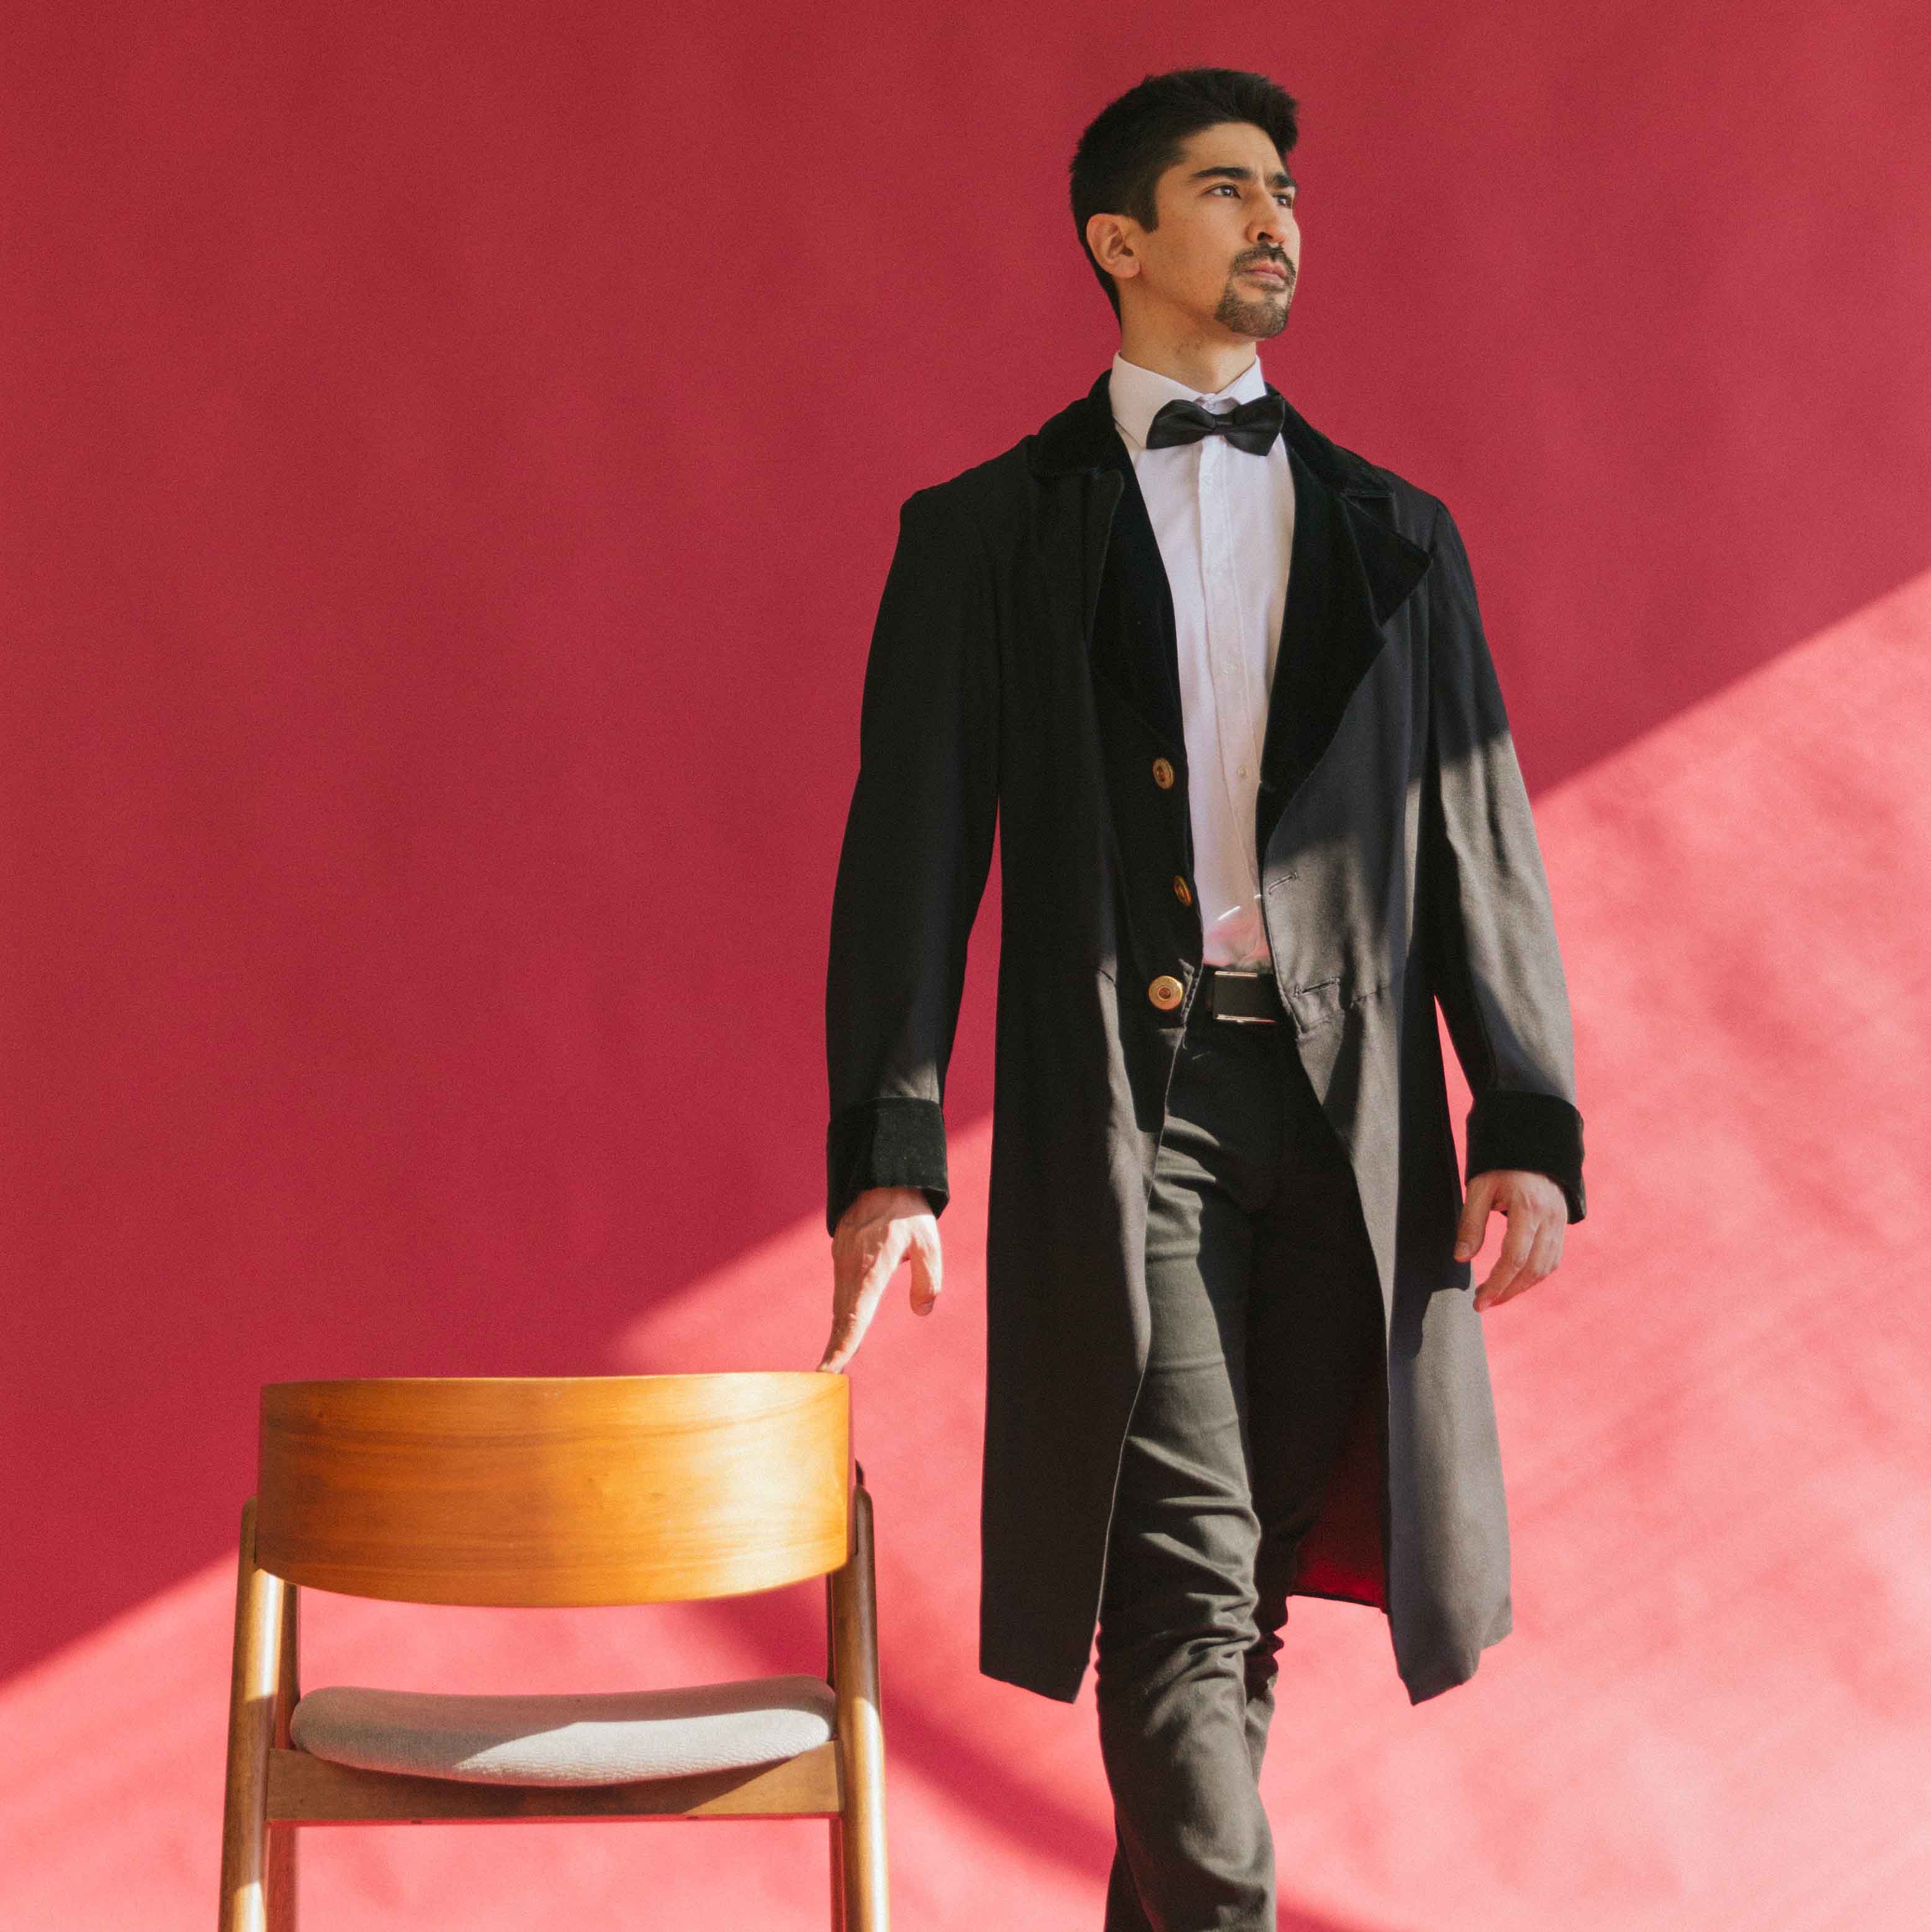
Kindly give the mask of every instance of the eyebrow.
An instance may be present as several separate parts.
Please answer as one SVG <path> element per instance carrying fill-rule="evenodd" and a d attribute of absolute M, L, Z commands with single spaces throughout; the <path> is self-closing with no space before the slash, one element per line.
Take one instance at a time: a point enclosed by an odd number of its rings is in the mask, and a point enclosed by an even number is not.
<path fill-rule="evenodd" d="M 1226 178 L 1247 184 L 1257 179 L 1255 170 L 1244 166 L 1218 165 L 1197 170 L 1188 177 L 1190 181 L 1199 182 L 1215 178 Z M 1298 189 L 1298 183 L 1285 170 L 1277 170 L 1269 178 L 1268 185 L 1275 188 Z"/>

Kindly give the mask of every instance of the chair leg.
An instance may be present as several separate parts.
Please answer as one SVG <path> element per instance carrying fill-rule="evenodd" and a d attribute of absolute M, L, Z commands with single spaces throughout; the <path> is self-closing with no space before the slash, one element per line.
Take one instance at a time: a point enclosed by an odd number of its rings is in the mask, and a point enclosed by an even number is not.
<path fill-rule="evenodd" d="M 291 1823 L 269 1826 L 268 1833 L 266 1918 L 268 1932 L 297 1932 L 298 1827 Z M 290 1748 L 290 1721 L 299 1695 L 299 1589 L 295 1585 L 283 1585 L 278 1665 L 274 1712 L 273 1743 L 278 1750 Z"/>
<path fill-rule="evenodd" d="M 846 1564 L 833 1578 L 833 1631 L 838 1726 L 844 1776 L 844 1812 L 836 1826 L 841 1852 L 842 1926 L 849 1932 L 888 1932 L 889 1910 L 884 1830 L 884 1765 L 880 1699 L 871 1497 L 860 1478 L 852 1490 L 852 1550 Z"/>
<path fill-rule="evenodd" d="M 280 1825 L 269 1828 L 266 1861 L 265 1932 L 297 1932 L 297 1827 L 293 1825 Z"/>
<path fill-rule="evenodd" d="M 843 1885 L 842 1819 L 835 1815 L 828 1820 L 830 1898 L 830 1922 L 831 1932 L 847 1932 Z M 826 1677 L 835 1690 L 838 1681 L 839 1601 L 837 1574 L 831 1572 L 825 1577 L 827 1650 Z"/>
<path fill-rule="evenodd" d="M 255 1503 L 251 1498 L 243 1510 L 240 1538 L 218 1932 L 269 1932 L 269 1828 L 266 1819 L 268 1752 L 275 1735 L 278 1699 L 282 1684 L 287 1588 L 282 1580 L 257 1568 L 254 1559 Z"/>
<path fill-rule="evenodd" d="M 834 1816 L 828 1821 L 830 1898 L 830 1922 L 832 1932 L 846 1932 L 843 1880 L 843 1851 L 842 1821 Z"/>

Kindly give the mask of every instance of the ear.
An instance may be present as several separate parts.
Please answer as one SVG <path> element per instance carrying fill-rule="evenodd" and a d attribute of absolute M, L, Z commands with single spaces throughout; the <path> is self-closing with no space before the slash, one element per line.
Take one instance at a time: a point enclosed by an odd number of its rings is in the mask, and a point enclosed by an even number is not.
<path fill-rule="evenodd" d="M 1100 266 L 1117 280 L 1129 279 L 1140 273 L 1140 262 L 1134 251 L 1133 242 L 1137 226 L 1128 218 L 1113 213 L 1098 212 L 1089 218 L 1084 232 L 1087 244 Z"/>

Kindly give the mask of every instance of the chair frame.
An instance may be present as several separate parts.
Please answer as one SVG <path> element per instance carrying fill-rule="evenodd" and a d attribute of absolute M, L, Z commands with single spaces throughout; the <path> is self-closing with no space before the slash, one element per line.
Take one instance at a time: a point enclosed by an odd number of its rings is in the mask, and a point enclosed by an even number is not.
<path fill-rule="evenodd" d="M 383 1824 L 824 1818 L 829 1829 L 830 1922 L 833 1932 L 889 1932 L 884 1816 L 884 1773 L 878 1646 L 872 1498 L 855 1460 L 848 1502 L 848 1555 L 843 1566 L 826 1573 L 828 1681 L 836 1694 L 836 1733 L 827 1742 L 791 1759 L 759 1767 L 583 1787 L 482 1784 L 361 1769 L 317 1757 L 291 1746 L 289 1726 L 299 1696 L 299 1588 L 256 1562 L 257 1498 L 250 1497 L 241 1515 L 218 1932 L 296 1932 L 298 1830 L 310 1826 Z"/>

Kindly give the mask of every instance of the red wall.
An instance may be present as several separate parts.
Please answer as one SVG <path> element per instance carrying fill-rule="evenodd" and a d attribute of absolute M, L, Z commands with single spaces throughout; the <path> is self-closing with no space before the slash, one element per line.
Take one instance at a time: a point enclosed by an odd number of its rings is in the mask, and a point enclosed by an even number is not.
<path fill-rule="evenodd" d="M 1304 272 L 1294 322 L 1263 361 L 1317 424 L 1447 497 L 1467 533 L 1531 778 L 1569 775 L 1931 562 L 1931 236 L 1926 14 L 1918 4 L 1413 8 L 1370 0 L 1350 10 L 1281 6 L 1190 32 L 1168 9 L 711 11 L 681 19 L 620 6 L 44 7 L 10 24 L 0 194 L 5 470 L 0 577 L 5 1410 L 9 1588 L 0 1599 L 0 1672 L 38 1657 L 230 1546 L 262 1380 L 347 1372 L 601 1371 L 625 1324 L 821 1199 L 821 962 L 866 642 L 902 496 L 1009 444 L 1091 382 L 1115 342 L 1065 207 L 1065 161 L 1086 118 L 1149 70 L 1210 60 L 1266 70 L 1303 99 Z M 987 928 L 951 1092 L 961 1124 L 989 1102 Z"/>

